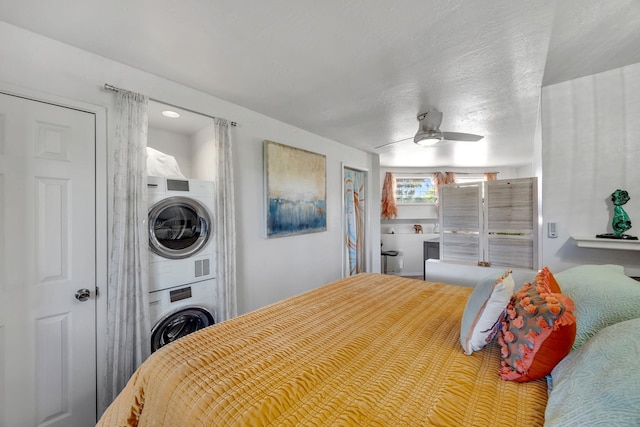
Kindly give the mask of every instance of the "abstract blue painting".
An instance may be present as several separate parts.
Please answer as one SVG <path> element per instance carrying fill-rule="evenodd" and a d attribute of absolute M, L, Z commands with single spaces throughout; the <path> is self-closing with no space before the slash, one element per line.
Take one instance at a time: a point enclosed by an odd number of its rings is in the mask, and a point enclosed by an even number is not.
<path fill-rule="evenodd" d="M 268 238 L 287 236 L 306 233 L 326 231 L 326 156 L 271 141 L 264 141 L 266 210 L 266 234 Z"/>

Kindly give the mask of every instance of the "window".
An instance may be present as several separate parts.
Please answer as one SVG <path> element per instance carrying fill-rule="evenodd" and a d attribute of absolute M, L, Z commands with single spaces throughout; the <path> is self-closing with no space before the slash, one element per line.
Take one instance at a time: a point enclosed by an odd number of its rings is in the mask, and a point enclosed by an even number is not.
<path fill-rule="evenodd" d="M 456 175 L 456 183 L 460 184 L 464 184 L 477 182 L 486 181 L 484 174 L 470 173 L 459 173 L 457 174 Z"/>
<path fill-rule="evenodd" d="M 412 204 L 435 203 L 436 201 L 435 187 L 432 182 L 430 177 L 396 177 L 396 191 L 395 196 L 397 204 Z"/>

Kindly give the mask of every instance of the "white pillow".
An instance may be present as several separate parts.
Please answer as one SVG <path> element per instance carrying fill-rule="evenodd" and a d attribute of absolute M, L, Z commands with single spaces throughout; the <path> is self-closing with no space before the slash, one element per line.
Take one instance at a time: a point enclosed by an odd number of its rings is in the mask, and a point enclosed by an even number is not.
<path fill-rule="evenodd" d="M 508 270 L 501 276 L 492 275 L 486 278 L 475 287 L 467 302 L 463 315 L 460 336 L 460 342 L 466 354 L 470 355 L 475 351 L 482 349 L 495 335 L 494 326 L 507 306 L 514 292 L 515 285 L 512 275 L 512 271 Z"/>
<path fill-rule="evenodd" d="M 576 308 L 574 313 L 577 319 L 577 333 L 573 348 L 575 350 L 590 339 L 598 331 L 610 325 L 623 321 L 640 317 L 640 283 L 625 275 L 623 266 L 617 265 L 608 265 L 582 265 L 570 268 L 555 275 L 563 294 L 567 295 L 574 301 Z"/>
<path fill-rule="evenodd" d="M 599 331 L 581 347 L 567 355 L 551 372 L 551 381 L 548 401 L 545 414 L 545 426 L 552 427 L 583 426 L 640 426 L 640 395 L 638 387 L 640 380 L 640 317 L 611 325 Z"/>

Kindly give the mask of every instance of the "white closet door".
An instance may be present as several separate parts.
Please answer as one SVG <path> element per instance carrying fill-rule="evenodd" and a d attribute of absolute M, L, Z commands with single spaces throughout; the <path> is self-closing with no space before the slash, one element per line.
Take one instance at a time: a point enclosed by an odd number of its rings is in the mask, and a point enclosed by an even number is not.
<path fill-rule="evenodd" d="M 86 426 L 96 424 L 96 365 L 95 290 L 96 286 L 95 153 L 95 118 L 94 114 L 0 93 L 0 406 L 0 426 Z M 83 302 L 76 298 L 76 293 L 83 289 L 89 290 L 89 296 Z"/>

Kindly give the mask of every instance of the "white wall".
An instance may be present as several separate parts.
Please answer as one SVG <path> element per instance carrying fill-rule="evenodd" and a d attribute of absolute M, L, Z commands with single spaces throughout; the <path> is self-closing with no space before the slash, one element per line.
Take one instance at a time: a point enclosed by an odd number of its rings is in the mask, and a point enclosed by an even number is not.
<path fill-rule="evenodd" d="M 147 145 L 150 147 L 169 155 L 174 156 L 182 174 L 187 178 L 197 179 L 198 177 L 193 175 L 192 160 L 193 156 L 192 151 L 192 142 L 190 137 L 186 135 L 150 127 L 148 130 L 148 136 Z"/>
<path fill-rule="evenodd" d="M 196 132 L 191 138 L 192 148 L 192 155 L 191 162 L 193 166 L 193 175 L 194 179 L 213 180 L 215 177 L 214 169 L 215 148 L 212 142 L 215 137 L 215 125 L 211 125 Z"/>
<path fill-rule="evenodd" d="M 611 224 L 612 214 L 611 193 L 619 188 L 629 191 L 631 199 L 624 207 L 631 219 L 633 227 L 627 234 L 640 236 L 640 63 L 542 88 L 542 198 L 544 230 L 548 222 L 556 222 L 558 226 L 558 238 L 548 238 L 543 231 L 543 264 L 557 271 L 582 263 L 604 264 L 609 263 L 624 265 L 627 275 L 640 276 L 640 252 L 578 248 L 570 236 L 589 236 L 612 231 Z"/>
<path fill-rule="evenodd" d="M 0 82 L 18 92 L 25 89 L 106 107 L 109 126 L 107 138 L 114 133 L 110 112 L 112 108 L 113 93 L 102 90 L 105 83 L 145 94 L 156 100 L 213 116 L 223 117 L 240 123 L 232 131 L 236 192 L 239 313 L 246 312 L 291 295 L 300 293 L 341 277 L 342 265 L 341 166 L 344 161 L 351 166 L 370 170 L 371 201 L 380 200 L 378 155 L 366 153 L 307 132 L 236 105 L 159 77 L 63 44 L 0 22 L 0 39 L 8 42 L 0 44 Z M 263 177 L 262 142 L 267 139 L 327 155 L 327 232 L 267 240 L 263 236 Z M 380 241 L 378 225 L 371 227 L 371 242 Z M 379 256 L 372 256 L 371 271 L 380 271 Z M 370 210 L 376 222 L 379 217 L 379 203 L 373 203 Z"/>
<path fill-rule="evenodd" d="M 443 168 L 427 168 L 405 167 L 381 167 L 381 185 L 384 180 L 384 175 L 387 171 L 396 174 L 410 175 L 414 174 L 418 175 L 422 174 L 426 174 L 430 175 L 436 172 L 452 172 L 461 174 L 462 177 L 464 173 L 471 174 L 482 174 L 486 172 L 498 172 L 497 179 L 506 179 L 526 177 L 530 177 L 531 167 L 530 165 L 520 165 L 510 167 L 506 166 L 500 167 L 478 168 L 453 168 L 449 167 Z"/>

